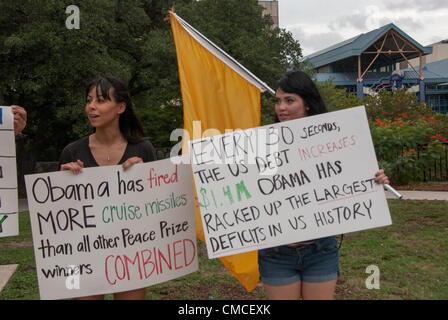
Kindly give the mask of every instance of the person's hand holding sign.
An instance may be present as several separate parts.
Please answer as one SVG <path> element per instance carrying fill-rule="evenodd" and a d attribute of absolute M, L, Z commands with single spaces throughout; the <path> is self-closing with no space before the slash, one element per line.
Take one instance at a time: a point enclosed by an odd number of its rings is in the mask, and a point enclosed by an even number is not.
<path fill-rule="evenodd" d="M 61 171 L 70 170 L 73 174 L 77 174 L 82 173 L 82 168 L 84 167 L 84 163 L 80 160 L 75 161 L 77 162 L 71 162 L 64 164 L 61 165 L 60 169 Z"/>
<path fill-rule="evenodd" d="M 61 165 L 60 169 L 61 171 L 70 170 L 73 174 L 77 174 L 82 173 L 82 168 L 84 167 L 84 163 L 80 160 L 75 161 L 77 162 L 71 162 L 64 164 Z M 139 163 L 143 163 L 143 160 L 139 157 L 134 157 L 127 159 L 122 165 L 124 172 L 128 169 L 133 165 Z"/>
<path fill-rule="evenodd" d="M 128 159 L 122 164 L 122 167 L 124 171 L 125 171 L 131 167 L 132 165 L 140 163 L 143 163 L 143 160 L 139 157 L 132 157 Z"/>
<path fill-rule="evenodd" d="M 388 176 L 385 174 L 383 169 L 380 169 L 375 175 L 375 181 L 379 184 L 390 184 L 390 182 Z"/>
<path fill-rule="evenodd" d="M 25 128 L 27 119 L 27 114 L 24 108 L 21 107 L 17 105 L 12 105 L 11 107 L 14 115 L 14 131 L 15 135 L 17 135 Z"/>

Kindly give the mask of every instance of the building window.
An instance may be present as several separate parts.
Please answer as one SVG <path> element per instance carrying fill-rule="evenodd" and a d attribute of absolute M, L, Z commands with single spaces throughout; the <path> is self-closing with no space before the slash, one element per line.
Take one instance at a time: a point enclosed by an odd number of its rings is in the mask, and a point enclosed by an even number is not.
<path fill-rule="evenodd" d="M 436 112 L 444 114 L 448 114 L 448 94 L 443 94 L 441 95 L 427 95 L 426 100 L 427 105 L 429 106 Z"/>

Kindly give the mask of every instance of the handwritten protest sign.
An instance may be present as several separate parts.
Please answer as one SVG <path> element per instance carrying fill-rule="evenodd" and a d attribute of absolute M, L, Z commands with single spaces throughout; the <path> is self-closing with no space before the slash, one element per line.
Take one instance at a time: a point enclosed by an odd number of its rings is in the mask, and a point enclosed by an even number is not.
<path fill-rule="evenodd" d="M 201 216 L 209 257 L 214 258 L 286 244 L 372 228 L 392 224 L 383 187 L 373 182 L 378 167 L 364 106 L 349 109 L 261 127 L 195 140 L 190 143 L 190 152 L 195 183 L 200 204 Z"/>
<path fill-rule="evenodd" d="M 74 175 L 68 171 L 31 175 L 25 176 L 31 222 L 40 294 L 42 299 L 56 299 L 126 291 L 145 287 L 173 279 L 196 271 L 198 267 L 191 167 L 187 165 L 175 165 L 169 159 L 148 163 L 135 165 L 123 173 L 122 166 L 109 166 L 84 169 L 82 174 Z"/>
<path fill-rule="evenodd" d="M 0 237 L 15 236 L 19 234 L 18 213 L 17 175 L 14 129 L 14 119 L 11 107 L 6 107 L 2 106 L 0 109 L 0 191 Z"/>

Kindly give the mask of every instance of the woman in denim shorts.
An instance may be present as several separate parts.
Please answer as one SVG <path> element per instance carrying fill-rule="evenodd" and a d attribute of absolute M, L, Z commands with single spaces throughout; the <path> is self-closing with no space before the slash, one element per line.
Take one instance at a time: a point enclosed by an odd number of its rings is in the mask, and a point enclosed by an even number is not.
<path fill-rule="evenodd" d="M 306 242 L 290 244 L 258 251 L 258 258 L 260 277 L 269 299 L 333 299 L 336 284 L 339 273 L 339 264 L 338 245 L 335 235 Z M 315 84 L 304 72 L 297 71 L 288 73 L 276 85 L 276 100 L 275 109 L 277 122 L 281 122 L 328 112 Z M 390 183 L 383 170 L 379 170 L 376 175 L 376 183 Z"/>

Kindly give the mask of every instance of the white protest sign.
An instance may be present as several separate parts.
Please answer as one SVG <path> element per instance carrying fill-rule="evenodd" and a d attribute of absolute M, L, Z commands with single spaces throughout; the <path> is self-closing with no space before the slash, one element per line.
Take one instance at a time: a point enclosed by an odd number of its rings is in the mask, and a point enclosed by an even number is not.
<path fill-rule="evenodd" d="M 374 175 L 379 170 L 364 107 L 357 107 L 349 109 L 226 134 L 192 141 L 190 145 L 191 160 L 209 258 L 213 258 L 356 231 L 390 225 L 391 219 L 383 187 L 374 182 Z"/>
<path fill-rule="evenodd" d="M 83 173 L 75 176 L 69 171 L 29 175 L 25 177 L 32 230 L 40 295 L 42 299 L 58 299 L 126 291 L 145 287 L 170 280 L 197 271 L 198 267 L 196 236 L 191 170 L 189 165 L 174 165 L 169 159 L 135 165 L 123 173 L 122 166 L 109 166 L 83 169 Z"/>
<path fill-rule="evenodd" d="M 14 118 L 11 107 L 0 106 L 0 111 L 0 195 L 0 237 L 15 236 L 19 234 L 18 211 L 17 176 L 15 141 L 14 128 Z"/>

